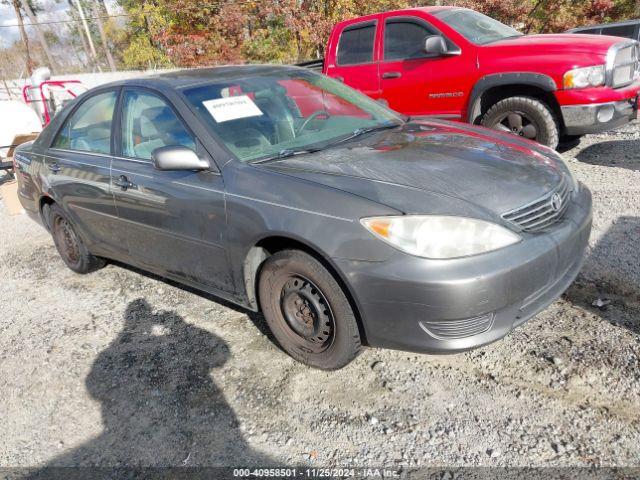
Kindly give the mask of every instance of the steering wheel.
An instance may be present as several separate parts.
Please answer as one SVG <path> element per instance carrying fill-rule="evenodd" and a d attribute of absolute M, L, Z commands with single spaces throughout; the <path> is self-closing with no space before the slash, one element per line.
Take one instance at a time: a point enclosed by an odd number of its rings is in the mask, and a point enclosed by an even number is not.
<path fill-rule="evenodd" d="M 319 110 L 314 112 L 308 117 L 307 117 L 300 127 L 295 131 L 296 136 L 297 136 L 304 131 L 311 121 L 320 116 L 325 116 L 328 118 L 331 116 L 327 111 L 323 110 Z"/>

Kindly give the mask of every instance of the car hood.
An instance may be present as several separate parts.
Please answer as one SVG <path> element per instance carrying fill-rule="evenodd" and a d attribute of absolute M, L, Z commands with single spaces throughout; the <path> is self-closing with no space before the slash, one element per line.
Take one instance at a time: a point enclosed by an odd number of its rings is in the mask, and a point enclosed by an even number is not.
<path fill-rule="evenodd" d="M 599 35 L 579 34 L 538 34 L 534 35 L 526 35 L 493 42 L 483 46 L 489 49 L 494 49 L 504 47 L 520 47 L 529 51 L 532 48 L 540 49 L 546 53 L 566 53 L 570 52 L 583 53 L 601 53 L 605 56 L 610 46 L 625 41 L 623 38 Z"/>
<path fill-rule="evenodd" d="M 565 166 L 537 149 L 535 144 L 491 130 L 446 122 L 419 122 L 405 125 L 397 130 L 380 132 L 355 142 L 317 152 L 290 157 L 261 165 L 266 168 L 309 180 L 358 195 L 388 206 L 405 213 L 459 213 L 461 207 L 476 214 L 483 211 L 493 217 L 538 199 L 559 185 Z M 456 211 L 446 211 L 442 205 L 448 205 Z M 441 206 L 434 212 L 435 202 Z"/>

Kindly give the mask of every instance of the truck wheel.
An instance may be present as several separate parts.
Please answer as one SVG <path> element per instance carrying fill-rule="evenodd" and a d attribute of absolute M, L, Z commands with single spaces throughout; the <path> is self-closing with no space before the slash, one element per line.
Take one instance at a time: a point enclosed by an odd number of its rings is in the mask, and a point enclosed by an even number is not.
<path fill-rule="evenodd" d="M 259 277 L 259 302 L 268 325 L 282 348 L 293 358 L 309 366 L 325 370 L 333 370 L 341 368 L 353 360 L 361 350 L 361 342 L 355 315 L 345 294 L 333 276 L 321 263 L 311 256 L 298 250 L 284 250 L 274 254 L 265 261 Z"/>
<path fill-rule="evenodd" d="M 68 268 L 77 273 L 83 274 L 91 272 L 103 267 L 106 264 L 104 260 L 93 255 L 89 252 L 77 233 L 74 226 L 60 207 L 56 204 L 52 204 L 49 210 L 50 214 L 49 223 L 52 236 L 57 249 L 62 259 Z"/>
<path fill-rule="evenodd" d="M 549 107 L 537 99 L 529 97 L 511 97 L 502 100 L 493 105 L 482 118 L 481 124 L 486 127 L 513 134 L 536 141 L 551 148 L 556 148 L 559 141 L 559 129 L 557 120 Z"/>

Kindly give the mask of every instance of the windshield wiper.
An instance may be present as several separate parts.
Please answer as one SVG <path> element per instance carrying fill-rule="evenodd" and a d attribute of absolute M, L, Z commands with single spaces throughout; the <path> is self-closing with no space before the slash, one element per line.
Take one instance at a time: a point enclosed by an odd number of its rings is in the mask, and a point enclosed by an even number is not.
<path fill-rule="evenodd" d="M 286 158 L 296 155 L 315 152 L 320 149 L 283 149 L 277 153 L 269 156 L 252 161 L 249 163 L 256 164 L 266 163 L 271 161 L 275 161 Z"/>
<path fill-rule="evenodd" d="M 345 137 L 329 142 L 317 147 L 296 149 L 284 149 L 275 154 L 249 162 L 255 164 L 259 164 L 276 161 L 296 155 L 316 152 L 344 143 L 362 135 L 368 133 L 375 131 L 399 127 L 402 124 L 397 124 L 384 125 L 378 125 L 373 127 L 361 128 L 356 129 L 350 134 Z"/>
<path fill-rule="evenodd" d="M 384 124 L 371 127 L 363 128 L 359 128 L 355 130 L 347 136 L 328 143 L 318 149 L 323 149 L 335 146 L 349 141 L 355 138 L 370 132 L 400 127 L 402 124 L 393 123 L 388 125 Z"/>

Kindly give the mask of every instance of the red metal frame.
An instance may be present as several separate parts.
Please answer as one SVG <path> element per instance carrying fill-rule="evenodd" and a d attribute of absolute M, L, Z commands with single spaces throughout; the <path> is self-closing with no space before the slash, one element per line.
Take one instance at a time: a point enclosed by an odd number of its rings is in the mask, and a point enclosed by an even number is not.
<path fill-rule="evenodd" d="M 47 98 L 44 93 L 44 86 L 50 86 L 61 87 L 74 98 L 77 96 L 71 89 L 66 87 L 67 84 L 82 84 L 82 82 L 78 80 L 49 80 L 42 82 L 39 86 L 25 85 L 22 90 L 23 98 L 26 104 L 37 102 L 42 102 L 43 106 L 44 119 L 43 126 L 45 126 L 50 122 L 51 118 L 47 103 Z M 38 88 L 40 92 L 40 99 L 36 100 L 33 100 L 28 97 L 29 90 L 33 89 Z"/>

